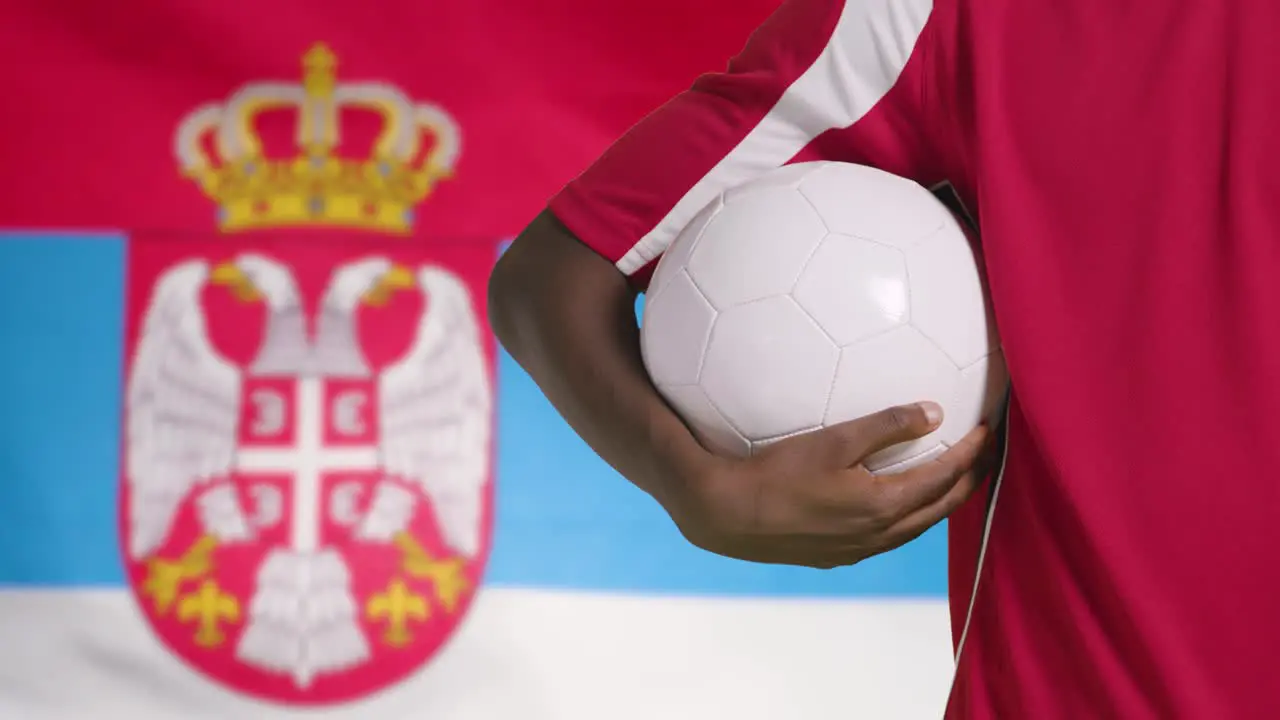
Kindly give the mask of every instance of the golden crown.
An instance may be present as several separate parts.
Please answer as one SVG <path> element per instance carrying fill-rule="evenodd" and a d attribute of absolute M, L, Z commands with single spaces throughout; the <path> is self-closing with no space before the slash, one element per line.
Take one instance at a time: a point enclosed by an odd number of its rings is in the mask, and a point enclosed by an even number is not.
<path fill-rule="evenodd" d="M 204 105 L 191 113 L 179 124 L 174 144 L 184 175 L 195 181 L 206 195 L 219 204 L 218 225 L 225 232 L 276 227 L 322 225 L 406 234 L 412 226 L 414 207 L 431 193 L 438 182 L 451 176 L 460 148 L 459 130 L 450 115 L 436 105 L 415 103 L 395 87 L 377 82 L 337 83 L 336 76 L 337 57 L 327 46 L 318 43 L 304 54 L 302 83 L 259 82 L 243 86 L 224 103 Z M 335 154 L 340 144 L 339 112 L 345 108 L 376 112 L 382 123 L 380 132 L 366 156 L 353 159 Z M 255 122 L 262 113 L 293 108 L 297 116 L 296 147 L 290 158 L 267 158 Z"/>

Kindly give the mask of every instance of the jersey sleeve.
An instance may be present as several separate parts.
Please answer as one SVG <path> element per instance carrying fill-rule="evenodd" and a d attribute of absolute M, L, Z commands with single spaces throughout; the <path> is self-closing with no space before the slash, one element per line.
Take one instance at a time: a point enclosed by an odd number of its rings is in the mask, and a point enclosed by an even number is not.
<path fill-rule="evenodd" d="M 643 288 L 652 265 L 687 223 L 720 192 L 795 160 L 832 159 L 870 165 L 928 184 L 933 184 L 924 74 L 927 63 L 922 48 L 933 0 L 787 0 L 754 34 L 724 72 L 706 75 L 637 124 L 550 201 L 549 210 L 584 243 L 614 263 Z"/>

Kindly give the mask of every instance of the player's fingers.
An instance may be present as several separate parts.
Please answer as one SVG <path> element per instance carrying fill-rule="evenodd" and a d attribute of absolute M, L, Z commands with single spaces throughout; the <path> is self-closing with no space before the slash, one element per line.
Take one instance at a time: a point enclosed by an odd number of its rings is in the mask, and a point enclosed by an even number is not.
<path fill-rule="evenodd" d="M 990 433 L 986 425 L 979 425 L 944 453 L 933 459 L 903 472 L 877 477 L 880 516 L 896 523 L 921 509 L 930 507 L 949 494 L 974 467 L 985 451 Z"/>
<path fill-rule="evenodd" d="M 977 471 L 969 471 L 961 474 L 956 483 L 949 488 L 940 498 L 925 506 L 917 509 L 891 526 L 884 534 L 882 539 L 886 550 L 898 547 L 913 540 L 957 510 L 981 485 L 985 476 Z"/>
<path fill-rule="evenodd" d="M 892 407 L 854 420 L 830 426 L 815 434 L 814 440 L 824 446 L 828 459 L 842 467 L 849 467 L 857 464 L 872 453 L 899 443 L 923 437 L 941 425 L 943 412 L 941 406 L 932 402 L 924 402 L 916 404 Z"/>

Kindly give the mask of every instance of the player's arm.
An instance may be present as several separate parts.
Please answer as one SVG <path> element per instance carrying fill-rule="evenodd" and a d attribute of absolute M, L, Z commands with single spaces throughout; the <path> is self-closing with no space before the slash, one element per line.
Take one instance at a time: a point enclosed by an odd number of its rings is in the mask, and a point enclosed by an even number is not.
<path fill-rule="evenodd" d="M 917 88 L 895 88 L 895 72 L 907 63 L 925 18 L 909 15 L 920 7 L 906 0 L 789 0 L 755 35 L 727 72 L 708 76 L 637 125 L 584 174 L 569 185 L 517 239 L 498 264 L 490 282 L 491 323 L 502 342 L 584 440 L 624 476 L 659 500 L 691 541 L 718 553 L 760 561 L 826 566 L 850 563 L 905 542 L 944 517 L 977 485 L 970 468 L 983 437 L 980 431 L 938 461 L 889 479 L 874 479 L 857 463 L 870 452 L 930 432 L 938 423 L 923 406 L 893 409 L 865 419 L 778 443 L 747 461 L 724 460 L 705 451 L 655 391 L 643 367 L 634 312 L 635 293 L 649 267 L 693 215 L 717 193 L 785 163 L 824 131 L 862 123 L 891 91 L 900 94 L 901 105 L 888 105 L 865 125 L 868 138 L 864 153 L 844 156 L 907 174 L 925 153 L 922 128 L 904 120 L 916 112 Z M 913 26 L 915 35 L 897 37 Z"/>
<path fill-rule="evenodd" d="M 490 281 L 489 309 L 492 326 L 508 351 L 525 368 L 565 419 L 597 453 L 628 479 L 669 507 L 676 506 L 679 478 L 704 474 L 711 459 L 653 388 L 641 360 L 635 310 L 635 290 L 613 264 L 577 240 L 550 212 L 544 212 L 518 237 L 499 262 Z"/>

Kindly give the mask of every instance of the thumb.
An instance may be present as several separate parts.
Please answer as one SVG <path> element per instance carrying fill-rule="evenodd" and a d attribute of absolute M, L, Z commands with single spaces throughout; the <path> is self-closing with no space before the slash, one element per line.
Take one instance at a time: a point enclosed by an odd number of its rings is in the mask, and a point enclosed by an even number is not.
<path fill-rule="evenodd" d="M 830 460 L 843 468 L 859 464 L 866 457 L 885 448 L 922 437 L 937 429 L 942 424 L 943 412 L 941 406 L 933 402 L 923 402 L 915 404 L 891 407 L 869 415 L 825 428 L 817 434 L 829 453 Z"/>

